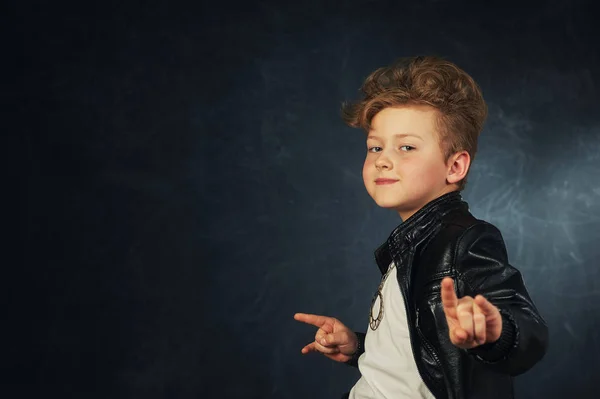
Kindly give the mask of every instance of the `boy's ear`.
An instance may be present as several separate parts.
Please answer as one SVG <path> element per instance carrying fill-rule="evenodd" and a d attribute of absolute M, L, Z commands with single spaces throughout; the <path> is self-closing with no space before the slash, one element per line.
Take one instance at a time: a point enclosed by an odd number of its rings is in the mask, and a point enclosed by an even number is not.
<path fill-rule="evenodd" d="M 457 183 L 466 177 L 470 166 L 470 154 L 466 151 L 462 151 L 454 154 L 448 159 L 448 172 L 446 180 L 450 184 Z"/>

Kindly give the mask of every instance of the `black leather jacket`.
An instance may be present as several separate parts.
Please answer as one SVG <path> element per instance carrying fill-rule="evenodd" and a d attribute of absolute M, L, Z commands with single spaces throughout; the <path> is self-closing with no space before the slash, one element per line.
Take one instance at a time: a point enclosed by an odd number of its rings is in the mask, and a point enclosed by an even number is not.
<path fill-rule="evenodd" d="M 385 243 L 376 250 L 375 257 L 380 271 L 384 274 L 393 259 L 397 267 L 397 278 L 406 306 L 412 349 L 420 375 L 435 397 L 452 399 L 475 398 L 489 399 L 514 397 L 512 377 L 527 371 L 543 357 L 547 349 L 548 333 L 546 325 L 529 296 L 519 272 L 509 264 L 503 238 L 497 228 L 472 216 L 459 192 L 450 192 L 430 202 L 394 230 Z M 453 277 L 458 297 L 483 295 L 500 310 L 503 320 L 503 328 L 499 341 L 470 350 L 459 349 L 450 342 L 447 324 L 441 302 L 441 280 L 447 276 Z M 359 332 L 359 350 L 347 364 L 355 366 L 364 349 L 365 334 Z"/>

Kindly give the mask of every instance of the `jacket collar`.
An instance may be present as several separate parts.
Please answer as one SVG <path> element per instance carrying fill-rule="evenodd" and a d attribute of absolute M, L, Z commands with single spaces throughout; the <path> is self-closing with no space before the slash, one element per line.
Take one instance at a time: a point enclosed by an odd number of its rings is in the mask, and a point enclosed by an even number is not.
<path fill-rule="evenodd" d="M 468 209 L 468 204 L 464 202 L 459 191 L 452 191 L 441 196 L 429 202 L 396 228 L 392 232 L 388 238 L 375 252 L 375 257 L 380 270 L 384 273 L 393 259 L 398 259 L 402 252 L 411 247 L 415 246 L 441 223 L 441 219 L 450 212 L 458 208 L 463 208 Z"/>

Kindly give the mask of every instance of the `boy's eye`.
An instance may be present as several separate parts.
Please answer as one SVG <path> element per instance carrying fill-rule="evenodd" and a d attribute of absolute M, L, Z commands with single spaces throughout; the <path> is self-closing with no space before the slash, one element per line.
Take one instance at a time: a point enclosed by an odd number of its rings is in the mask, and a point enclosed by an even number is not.
<path fill-rule="evenodd" d="M 381 147 L 369 147 L 368 150 L 370 152 L 377 152 L 381 151 Z"/>
<path fill-rule="evenodd" d="M 404 151 L 410 151 L 414 150 L 414 147 L 407 145 L 403 145 L 405 146 L 401 146 L 400 149 Z"/>

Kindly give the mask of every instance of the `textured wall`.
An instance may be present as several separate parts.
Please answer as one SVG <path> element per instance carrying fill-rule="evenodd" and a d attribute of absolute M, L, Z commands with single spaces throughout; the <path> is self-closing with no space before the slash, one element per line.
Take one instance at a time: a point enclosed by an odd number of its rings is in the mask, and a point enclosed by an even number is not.
<path fill-rule="evenodd" d="M 9 287 L 13 339 L 6 386 L 21 397 L 137 398 L 336 398 L 354 384 L 359 372 L 317 355 L 302 357 L 299 349 L 313 338 L 314 330 L 291 319 L 295 311 L 334 315 L 356 330 L 366 330 L 369 302 L 380 278 L 371 253 L 400 221 L 395 213 L 377 208 L 362 186 L 363 133 L 343 126 L 338 114 L 341 101 L 354 98 L 366 74 L 402 55 L 431 54 L 445 56 L 467 70 L 481 85 L 491 110 L 465 195 L 475 215 L 495 223 L 503 231 L 512 263 L 522 271 L 530 292 L 550 326 L 551 348 L 542 363 L 516 381 L 520 398 L 589 398 L 599 370 L 600 142 L 598 26 L 592 2 L 574 1 L 505 3 L 500 6 L 464 1 L 271 1 L 235 3 L 226 2 L 150 5 L 142 2 L 9 4 L 7 13 L 14 59 L 15 130 L 24 133 L 27 164 L 26 265 L 15 273 L 27 284 Z"/>

